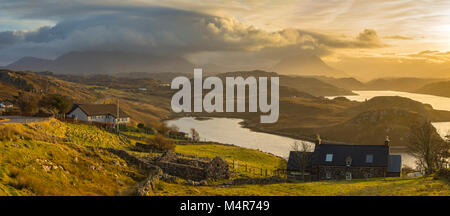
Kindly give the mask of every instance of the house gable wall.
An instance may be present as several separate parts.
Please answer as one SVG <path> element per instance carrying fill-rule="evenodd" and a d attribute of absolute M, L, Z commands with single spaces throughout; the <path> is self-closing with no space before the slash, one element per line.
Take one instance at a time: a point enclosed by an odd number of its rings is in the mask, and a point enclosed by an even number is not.
<path fill-rule="evenodd" d="M 81 109 L 78 107 L 66 115 L 69 117 L 76 117 L 77 119 L 78 120 L 83 121 L 87 121 L 105 123 L 114 123 L 115 119 L 115 117 L 111 115 L 105 115 L 91 116 L 87 116 L 85 112 Z M 129 123 L 130 120 L 129 117 L 124 117 L 126 118 L 119 118 L 119 123 Z"/>
<path fill-rule="evenodd" d="M 85 121 L 89 121 L 88 117 L 81 109 L 77 107 L 77 108 L 72 111 L 68 114 L 67 115 L 67 116 L 72 118 L 75 117 L 77 118 L 77 120 Z"/>

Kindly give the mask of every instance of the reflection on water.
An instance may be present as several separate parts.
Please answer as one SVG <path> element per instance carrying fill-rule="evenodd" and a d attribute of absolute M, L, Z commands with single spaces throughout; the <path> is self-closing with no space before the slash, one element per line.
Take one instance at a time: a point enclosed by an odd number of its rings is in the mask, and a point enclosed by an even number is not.
<path fill-rule="evenodd" d="M 168 126 L 175 125 L 183 132 L 189 133 L 191 128 L 195 128 L 200 134 L 201 140 L 214 141 L 229 144 L 233 144 L 242 147 L 255 149 L 274 154 L 288 159 L 289 154 L 295 141 L 302 142 L 306 141 L 303 141 L 281 136 L 266 133 L 250 131 L 250 129 L 244 128 L 238 123 L 242 121 L 241 119 L 221 118 L 213 118 L 206 120 L 197 120 L 192 117 L 186 117 L 168 121 L 167 120 Z M 392 154 L 398 154 L 402 155 L 403 164 L 411 167 L 415 167 L 414 158 L 410 155 L 401 152 L 397 153 L 395 152 Z M 311 146 L 311 149 L 314 149 L 314 143 L 308 142 Z"/>
<path fill-rule="evenodd" d="M 175 125 L 179 127 L 181 131 L 189 133 L 191 128 L 195 128 L 199 133 L 202 140 L 213 141 L 229 144 L 233 144 L 238 146 L 255 149 L 274 154 L 275 155 L 287 158 L 292 147 L 295 141 L 302 142 L 306 142 L 286 137 L 259 132 L 255 132 L 243 127 L 238 123 L 242 121 L 241 119 L 219 118 L 212 118 L 208 120 L 196 120 L 192 117 L 182 118 L 168 121 L 168 125 Z M 434 109 L 450 111 L 450 98 L 421 94 L 417 94 L 394 91 L 353 91 L 359 95 L 344 96 L 350 100 L 361 101 L 365 101 L 377 96 L 397 96 L 406 97 L 423 103 L 430 104 Z M 443 122 L 439 123 L 433 123 L 442 137 L 445 137 L 450 130 L 450 122 Z M 402 155 L 402 161 L 404 165 L 415 168 L 415 159 L 409 154 L 402 152 L 395 152 L 392 154 L 398 154 Z M 312 148 L 314 143 L 308 142 Z M 332 99 L 336 97 L 326 97 Z"/>
<path fill-rule="evenodd" d="M 201 140 L 214 141 L 227 144 L 232 144 L 243 147 L 255 149 L 274 154 L 275 155 L 287 158 L 290 150 L 295 141 L 299 141 L 291 138 L 265 133 L 251 131 L 250 129 L 244 128 L 238 123 L 242 121 L 241 119 L 223 118 L 213 118 L 206 120 L 197 120 L 191 116 L 179 119 L 167 121 L 168 125 L 176 125 L 181 131 L 189 133 L 191 128 L 195 128 L 200 134 Z M 307 142 L 310 143 L 313 147 L 313 143 Z"/>

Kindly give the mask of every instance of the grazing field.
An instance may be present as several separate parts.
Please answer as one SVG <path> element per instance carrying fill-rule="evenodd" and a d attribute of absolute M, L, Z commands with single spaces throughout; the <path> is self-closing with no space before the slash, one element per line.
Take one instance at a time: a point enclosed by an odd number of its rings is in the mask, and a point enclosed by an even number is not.
<path fill-rule="evenodd" d="M 138 169 L 120 158 L 96 147 L 104 147 L 122 149 L 139 156 L 145 156 L 149 154 L 144 152 L 135 152 L 133 147 L 136 140 L 128 139 L 89 125 L 66 123 L 52 119 L 46 122 L 23 124 L 0 124 L 0 196 L 39 195 L 133 195 L 137 185 L 143 181 L 148 175 L 146 171 Z M 228 195 L 253 196 L 266 195 L 270 196 L 355 195 L 387 195 L 391 196 L 406 195 L 437 195 L 450 196 L 450 190 L 449 181 L 429 176 L 412 178 L 384 178 L 364 180 L 342 181 L 330 181 L 299 183 L 283 183 L 264 185 L 242 185 L 238 186 L 222 185 L 229 180 L 207 181 L 208 186 L 188 186 L 186 179 L 178 179 L 177 183 L 169 183 L 159 179 L 150 195 L 160 196 L 171 195 L 201 196 Z M 193 156 L 213 158 L 219 156 L 228 161 L 233 172 L 232 179 L 245 178 L 263 177 L 257 169 L 270 170 L 285 167 L 286 160 L 273 155 L 250 149 L 230 145 L 212 144 L 177 144 L 174 150 L 187 156 Z M 244 165 L 257 170 L 252 172 L 243 169 Z M 232 169 L 233 161 L 236 167 Z"/>
<path fill-rule="evenodd" d="M 391 178 L 363 180 L 341 181 L 307 182 L 309 183 L 287 183 L 267 185 L 250 185 L 234 186 L 218 187 L 204 186 L 196 187 L 183 185 L 169 184 L 161 181 L 153 195 L 168 196 L 450 196 L 450 188 L 449 183 L 444 180 L 436 180 L 431 177 L 415 177 L 413 178 Z"/>
<path fill-rule="evenodd" d="M 0 195 L 123 195 L 130 194 L 133 187 L 146 176 L 121 159 L 105 151 L 87 148 L 86 146 L 127 147 L 117 136 L 91 126 L 65 123 L 53 120 L 44 123 L 22 124 L 10 124 L 0 125 Z"/>

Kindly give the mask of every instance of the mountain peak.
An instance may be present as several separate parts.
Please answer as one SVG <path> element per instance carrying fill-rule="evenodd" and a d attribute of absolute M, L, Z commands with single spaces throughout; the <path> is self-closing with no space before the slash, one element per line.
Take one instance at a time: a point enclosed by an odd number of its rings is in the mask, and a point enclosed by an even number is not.
<path fill-rule="evenodd" d="M 183 58 L 178 56 L 170 57 L 159 56 L 146 53 L 133 52 L 105 51 L 99 51 L 93 50 L 91 51 L 75 51 L 66 53 L 53 60 L 48 60 L 31 57 L 25 57 L 5 67 L 6 68 L 18 70 L 43 71 L 53 71 L 57 73 L 74 74 L 98 74 L 136 72 L 188 72 L 194 67 L 191 63 Z"/>
<path fill-rule="evenodd" d="M 309 54 L 296 54 L 298 55 L 290 56 L 281 60 L 278 64 L 274 66 L 274 71 L 275 71 L 281 74 L 286 74 L 304 76 L 318 76 L 339 77 L 343 77 L 348 76 L 344 72 L 340 71 L 329 66 L 324 62 L 323 62 L 321 58 L 315 55 Z"/>

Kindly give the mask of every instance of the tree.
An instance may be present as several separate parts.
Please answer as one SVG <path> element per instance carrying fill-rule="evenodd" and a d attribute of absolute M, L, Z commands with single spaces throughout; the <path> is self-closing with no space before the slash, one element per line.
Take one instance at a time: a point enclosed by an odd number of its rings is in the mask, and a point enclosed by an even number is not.
<path fill-rule="evenodd" d="M 168 133 L 170 130 L 170 129 L 164 121 L 163 123 L 159 124 L 158 129 L 157 129 L 160 134 L 164 135 L 168 135 Z"/>
<path fill-rule="evenodd" d="M 300 141 L 294 141 L 293 145 L 291 146 L 292 150 L 298 154 L 297 156 L 298 161 L 297 162 L 300 168 L 300 170 L 302 174 L 302 180 L 305 181 L 305 175 L 306 169 L 310 159 L 309 154 L 310 151 L 311 153 L 311 145 L 308 143 L 303 141 L 299 142 Z"/>
<path fill-rule="evenodd" d="M 198 132 L 193 128 L 191 128 L 191 133 L 192 139 L 195 143 L 196 142 L 200 141 L 200 136 Z"/>
<path fill-rule="evenodd" d="M 39 95 L 33 94 L 29 92 L 20 92 L 17 98 L 17 103 L 22 113 L 31 114 L 36 113 L 39 108 L 38 104 L 40 97 Z"/>
<path fill-rule="evenodd" d="M 172 152 L 175 148 L 175 144 L 173 142 L 166 138 L 161 135 L 156 135 L 152 138 L 150 138 L 146 139 L 147 144 L 152 145 L 156 150 L 161 151 L 172 150 Z"/>
<path fill-rule="evenodd" d="M 450 148 L 448 141 L 444 141 L 439 135 L 434 128 L 430 122 L 424 122 L 411 126 L 411 132 L 409 136 L 409 141 L 410 143 L 408 147 L 410 152 L 417 160 L 417 164 L 419 169 L 424 170 L 426 174 L 430 174 L 435 172 L 442 168 L 446 167 L 448 163 L 449 154 Z"/>
<path fill-rule="evenodd" d="M 58 113 L 62 114 L 67 112 L 71 108 L 72 104 L 71 100 L 68 98 L 58 94 L 51 94 L 53 95 L 48 95 L 43 97 L 39 102 L 39 105 L 47 109 L 54 114 L 58 114 Z"/>

